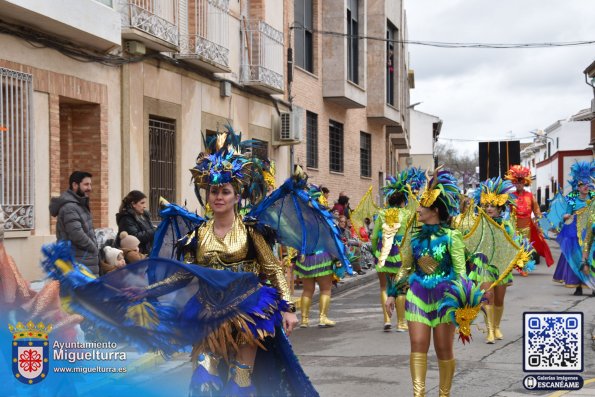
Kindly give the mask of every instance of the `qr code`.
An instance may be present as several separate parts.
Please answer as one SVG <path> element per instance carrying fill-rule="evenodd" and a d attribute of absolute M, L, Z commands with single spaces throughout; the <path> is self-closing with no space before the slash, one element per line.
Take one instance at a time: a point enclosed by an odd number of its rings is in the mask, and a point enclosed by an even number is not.
<path fill-rule="evenodd" d="M 583 341 L 582 337 L 583 331 L 583 313 L 534 313 L 526 312 L 524 316 L 524 371 L 566 371 L 579 372 L 583 371 Z"/>

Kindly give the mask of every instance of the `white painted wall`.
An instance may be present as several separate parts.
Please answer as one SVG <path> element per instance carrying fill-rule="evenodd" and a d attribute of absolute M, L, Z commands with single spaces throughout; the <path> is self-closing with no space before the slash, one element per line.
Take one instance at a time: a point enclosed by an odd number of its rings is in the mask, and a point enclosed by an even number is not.
<path fill-rule="evenodd" d="M 433 124 L 441 120 L 438 117 L 412 109 L 409 111 L 410 119 L 410 142 L 411 146 L 410 155 L 429 154 L 433 155 L 434 151 L 433 128 Z"/>
<path fill-rule="evenodd" d="M 98 39 L 94 44 L 104 47 L 121 45 L 121 21 L 119 12 L 112 8 L 93 0 L 53 0 L 49 1 L 35 0 L 5 0 L 2 8 L 3 14 L 19 19 L 24 18 L 30 23 L 38 26 L 44 30 L 76 40 L 85 40 L 84 36 L 89 35 Z"/>

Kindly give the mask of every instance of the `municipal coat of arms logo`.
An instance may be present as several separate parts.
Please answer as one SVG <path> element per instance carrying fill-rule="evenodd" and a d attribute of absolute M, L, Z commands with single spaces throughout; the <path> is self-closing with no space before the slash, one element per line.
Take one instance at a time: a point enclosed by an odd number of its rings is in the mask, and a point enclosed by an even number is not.
<path fill-rule="evenodd" d="M 29 385 L 38 383 L 45 379 L 49 370 L 49 343 L 48 336 L 52 329 L 52 324 L 45 325 L 41 322 L 36 325 L 30 320 L 25 326 L 20 321 L 15 326 L 9 325 L 9 329 L 13 336 L 12 345 L 12 368 L 14 376 L 21 382 Z"/>

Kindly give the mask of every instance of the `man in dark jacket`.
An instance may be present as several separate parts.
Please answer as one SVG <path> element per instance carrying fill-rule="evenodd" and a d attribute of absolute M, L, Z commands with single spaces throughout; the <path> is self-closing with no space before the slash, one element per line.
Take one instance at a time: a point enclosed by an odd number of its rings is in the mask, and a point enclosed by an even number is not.
<path fill-rule="evenodd" d="M 52 216 L 57 217 L 56 236 L 58 240 L 70 240 L 72 243 L 73 254 L 76 260 L 85 265 L 95 274 L 99 274 L 99 252 L 89 206 L 89 194 L 92 190 L 91 185 L 91 174 L 83 171 L 75 171 L 70 175 L 69 182 L 69 188 L 59 197 L 55 197 L 51 199 L 49 209 Z"/>

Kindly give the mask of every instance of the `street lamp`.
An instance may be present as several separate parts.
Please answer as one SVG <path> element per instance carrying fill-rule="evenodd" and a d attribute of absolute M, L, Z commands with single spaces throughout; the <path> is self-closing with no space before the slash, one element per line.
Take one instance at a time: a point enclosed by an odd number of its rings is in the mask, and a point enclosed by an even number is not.
<path fill-rule="evenodd" d="M 542 130 L 536 130 L 532 131 L 529 131 L 529 133 L 533 135 L 537 138 L 546 138 L 544 139 L 549 140 L 553 143 L 551 144 L 555 144 L 555 142 L 553 138 L 548 136 L 548 134 Z M 548 148 L 547 153 L 547 154 L 548 159 L 551 155 L 551 150 L 552 149 Z"/>
<path fill-rule="evenodd" d="M 417 102 L 415 103 L 408 106 L 407 105 L 407 109 L 414 109 L 414 107 L 424 102 Z"/>

